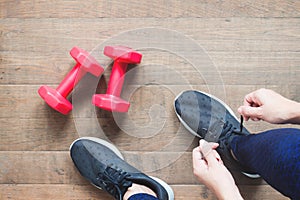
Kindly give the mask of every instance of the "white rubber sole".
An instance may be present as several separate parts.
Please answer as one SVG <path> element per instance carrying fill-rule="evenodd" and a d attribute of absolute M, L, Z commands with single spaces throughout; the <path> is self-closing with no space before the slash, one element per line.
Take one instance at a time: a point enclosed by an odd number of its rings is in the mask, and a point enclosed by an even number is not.
<path fill-rule="evenodd" d="M 241 172 L 241 173 L 250 178 L 255 179 L 260 178 L 262 177 L 258 174 L 250 174 L 245 172 Z"/>
<path fill-rule="evenodd" d="M 169 196 L 168 200 L 174 200 L 175 196 L 174 198 L 174 193 L 170 185 L 167 184 L 167 183 L 160 179 L 156 177 L 150 176 L 148 176 L 157 182 L 164 187 L 168 194 L 168 198 Z"/>

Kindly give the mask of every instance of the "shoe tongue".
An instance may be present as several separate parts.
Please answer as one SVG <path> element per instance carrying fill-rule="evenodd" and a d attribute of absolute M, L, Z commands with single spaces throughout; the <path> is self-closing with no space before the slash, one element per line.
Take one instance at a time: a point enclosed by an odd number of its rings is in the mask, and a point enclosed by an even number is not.
<path fill-rule="evenodd" d="M 225 123 L 224 122 L 220 120 L 216 120 L 215 122 L 211 121 L 210 125 L 209 126 L 206 134 L 204 138 L 206 141 L 211 142 L 218 142 L 219 139 L 224 131 L 223 131 Z"/>
<path fill-rule="evenodd" d="M 103 184 L 101 185 L 105 188 L 102 189 L 104 189 L 117 199 L 122 199 L 122 198 L 127 190 L 128 190 L 128 188 L 132 186 L 132 181 L 127 178 L 130 176 L 128 173 L 126 173 L 109 166 L 107 166 L 104 171 L 104 172 L 99 174 L 99 178 Z"/>

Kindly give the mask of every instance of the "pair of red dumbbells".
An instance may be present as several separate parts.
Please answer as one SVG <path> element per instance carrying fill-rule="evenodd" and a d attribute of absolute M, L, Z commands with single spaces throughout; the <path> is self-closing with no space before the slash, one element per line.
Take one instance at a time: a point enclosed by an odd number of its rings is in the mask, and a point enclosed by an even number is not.
<path fill-rule="evenodd" d="M 122 46 L 106 46 L 104 49 L 104 54 L 114 60 L 111 74 L 107 89 L 106 94 L 95 94 L 92 99 L 93 104 L 103 109 L 115 112 L 127 112 L 129 108 L 130 103 L 120 98 L 121 93 L 128 64 L 137 64 L 141 62 L 142 55 L 130 48 Z M 87 72 L 97 77 L 98 77 L 102 74 L 104 70 L 96 60 L 85 51 L 77 47 L 73 47 L 69 54 L 74 58 L 77 63 L 55 90 L 50 87 L 45 85 L 41 86 L 38 91 L 39 95 L 43 98 L 48 105 L 57 111 L 65 115 L 69 113 L 73 108 L 72 104 L 68 101 L 67 97 L 73 90 L 76 85 Z"/>

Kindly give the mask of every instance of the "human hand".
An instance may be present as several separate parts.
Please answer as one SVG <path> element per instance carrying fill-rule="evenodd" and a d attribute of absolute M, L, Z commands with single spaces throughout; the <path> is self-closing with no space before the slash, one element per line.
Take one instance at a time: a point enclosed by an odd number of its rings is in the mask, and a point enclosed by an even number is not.
<path fill-rule="evenodd" d="M 260 89 L 248 94 L 245 96 L 243 106 L 238 107 L 238 112 L 242 115 L 246 121 L 250 119 L 249 118 L 255 121 L 263 120 L 272 123 L 276 124 L 289 123 L 300 123 L 300 104 L 294 101 L 290 100 L 271 90 L 267 89 Z"/>
<path fill-rule="evenodd" d="M 200 145 L 193 150 L 193 166 L 194 174 L 200 182 L 206 185 L 209 189 L 213 191 L 218 198 L 218 199 L 227 200 L 227 199 L 234 200 L 243 199 L 240 194 L 238 189 L 232 176 L 228 170 L 224 165 L 219 155 L 215 149 L 218 147 L 218 143 L 209 143 L 204 140 L 200 140 Z"/>

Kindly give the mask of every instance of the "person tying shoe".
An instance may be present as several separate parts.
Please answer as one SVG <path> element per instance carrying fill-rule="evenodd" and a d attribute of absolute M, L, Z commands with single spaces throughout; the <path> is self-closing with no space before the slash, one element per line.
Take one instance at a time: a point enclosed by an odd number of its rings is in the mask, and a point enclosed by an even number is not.
<path fill-rule="evenodd" d="M 284 195 L 295 200 L 300 198 L 300 154 L 300 130 L 293 128 L 283 128 L 270 130 L 256 134 L 250 134 L 241 124 L 237 119 L 231 109 L 222 101 L 206 93 L 197 91 L 185 91 L 176 98 L 174 104 L 176 113 L 179 119 L 188 130 L 193 134 L 201 138 L 200 145 L 193 150 L 193 165 L 194 173 L 198 180 L 207 186 L 216 195 L 218 199 L 226 199 L 230 200 L 239 199 L 243 199 L 238 189 L 232 176 L 223 163 L 222 159 L 227 159 L 239 170 L 247 176 L 253 178 L 261 176 L 265 181 Z M 300 124 L 300 103 L 290 100 L 271 90 L 267 89 L 259 89 L 245 96 L 243 105 L 238 108 L 238 112 L 242 115 L 245 120 L 251 119 L 255 121 L 261 120 L 275 124 Z"/>

